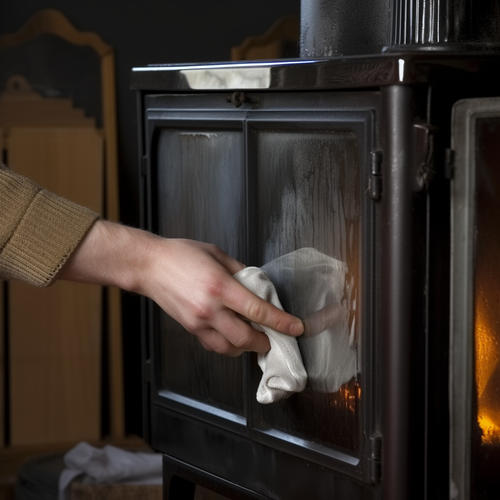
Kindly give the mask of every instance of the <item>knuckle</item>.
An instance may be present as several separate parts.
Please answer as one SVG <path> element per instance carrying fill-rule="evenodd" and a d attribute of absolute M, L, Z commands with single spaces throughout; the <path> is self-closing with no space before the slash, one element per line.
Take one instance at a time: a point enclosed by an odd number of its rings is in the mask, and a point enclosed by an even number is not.
<path fill-rule="evenodd" d="M 193 321 L 200 323 L 209 320 L 212 316 L 212 309 L 208 300 L 202 300 L 195 304 L 194 309 L 194 314 L 195 320 Z"/>
<path fill-rule="evenodd" d="M 211 250 L 215 253 L 219 253 L 220 254 L 222 252 L 219 247 L 215 244 L 210 244 L 210 246 Z"/>
<path fill-rule="evenodd" d="M 184 327 L 187 331 L 192 333 L 196 333 L 201 330 L 203 326 L 201 321 L 199 319 L 195 318 L 189 318 L 182 322 L 182 323 Z"/>
<path fill-rule="evenodd" d="M 211 333 L 206 331 L 207 330 L 203 330 L 195 334 L 198 340 L 205 350 L 212 352 L 216 352 L 218 349 L 217 344 L 218 346 L 217 340 Z"/>
<path fill-rule="evenodd" d="M 249 304 L 247 308 L 247 316 L 248 318 L 260 323 L 263 320 L 265 311 L 262 302 L 258 301 L 259 300 L 254 300 L 249 303 Z"/>
<path fill-rule="evenodd" d="M 221 297 L 224 285 L 223 280 L 219 275 L 214 274 L 210 276 L 207 282 L 207 292 L 209 296 L 213 298 L 217 298 Z"/>
<path fill-rule="evenodd" d="M 233 351 L 234 350 L 230 344 L 229 342 L 228 342 L 224 339 L 218 339 L 218 341 L 213 343 L 213 350 L 219 354 L 226 355 L 230 355 Z"/>
<path fill-rule="evenodd" d="M 252 341 L 252 336 L 249 332 L 245 332 L 234 339 L 233 344 L 237 349 L 242 349 L 246 348 L 250 346 Z"/>
<path fill-rule="evenodd" d="M 215 256 L 219 256 L 223 255 L 223 251 L 215 244 L 209 243 L 208 246 L 209 251 Z"/>
<path fill-rule="evenodd" d="M 280 318 L 276 318 L 273 322 L 273 329 L 277 330 L 279 332 L 284 332 L 286 329 L 286 322 L 281 320 Z"/>

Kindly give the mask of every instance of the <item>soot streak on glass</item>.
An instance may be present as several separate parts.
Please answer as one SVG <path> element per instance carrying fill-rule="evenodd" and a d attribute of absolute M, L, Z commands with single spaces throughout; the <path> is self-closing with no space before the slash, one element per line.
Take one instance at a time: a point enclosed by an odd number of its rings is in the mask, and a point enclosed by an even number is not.
<path fill-rule="evenodd" d="M 223 130 L 217 131 L 164 129 L 159 136 L 158 202 L 159 206 L 159 230 L 161 235 L 176 238 L 188 238 L 215 244 L 232 256 L 242 261 L 244 255 L 245 233 L 245 179 L 241 155 L 243 142 L 241 132 L 234 130 Z M 166 315 L 161 315 L 163 357 L 162 355 L 162 382 L 163 388 L 209 404 L 214 404 L 228 411 L 243 414 L 242 378 L 242 360 L 226 357 L 204 350 L 195 337 L 185 332 L 182 327 Z"/>
<path fill-rule="evenodd" d="M 258 259 L 276 286 L 285 309 L 305 319 L 306 333 L 298 342 L 308 375 L 308 386 L 305 391 L 277 404 L 255 407 L 256 424 L 262 429 L 273 428 L 306 439 L 336 446 L 356 453 L 359 448 L 359 405 L 361 390 L 358 378 L 360 354 L 359 329 L 360 223 L 361 206 L 360 195 L 359 141 L 355 132 L 348 130 L 291 131 L 284 129 L 256 129 L 252 139 L 256 147 L 257 177 L 256 216 Z"/>

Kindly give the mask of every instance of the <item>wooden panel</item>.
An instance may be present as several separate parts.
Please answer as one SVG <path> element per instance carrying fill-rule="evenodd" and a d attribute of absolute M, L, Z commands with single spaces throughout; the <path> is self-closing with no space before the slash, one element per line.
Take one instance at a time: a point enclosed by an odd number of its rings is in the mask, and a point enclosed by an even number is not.
<path fill-rule="evenodd" d="M 113 500 L 163 500 L 162 484 L 155 485 L 151 484 L 121 484 L 117 483 L 113 484 L 84 484 L 74 481 L 69 488 L 69 500 L 98 500 L 102 499 Z"/>
<path fill-rule="evenodd" d="M 4 91 L 0 95 L 0 122 L 5 129 L 15 126 L 26 126 L 30 127 L 39 126 L 47 127 L 52 126 L 70 126 L 91 127 L 95 126 L 95 119 L 86 117 L 83 109 L 74 108 L 71 99 L 56 97 L 57 98 L 43 97 L 32 89 L 28 81 L 22 75 L 13 75 L 6 82 Z"/>
<path fill-rule="evenodd" d="M 86 439 L 96 441 L 100 436 L 101 341 L 102 291 L 100 287 L 61 282 L 45 289 L 38 289 L 13 281 L 10 286 L 10 325 L 11 445 L 17 445 L 68 441 Z M 103 145 L 102 136 L 93 128 L 68 128 L 12 128 L 8 140 L 9 166 L 35 180 L 50 190 L 97 211 L 102 212 Z"/>
<path fill-rule="evenodd" d="M 239 45 L 231 48 L 231 60 L 238 60 L 273 59 L 283 57 L 287 57 L 286 50 L 287 44 L 296 46 L 298 44 L 300 23 L 297 16 L 291 15 L 278 19 L 264 34 L 255 36 L 248 37 Z"/>
<path fill-rule="evenodd" d="M 4 328 L 4 282 L 0 279 L 0 448 L 4 446 L 5 442 L 4 430 L 5 420 L 5 400 L 4 389 L 5 377 L 4 350 L 5 335 Z"/>
<path fill-rule="evenodd" d="M 91 127 L 44 127 L 11 127 L 8 134 L 7 145 L 9 152 L 9 166 L 16 171 L 31 178 L 47 189 L 88 207 L 98 212 L 102 212 L 103 174 L 103 142 L 101 132 Z"/>
<path fill-rule="evenodd" d="M 4 357 L 4 341 L 5 337 L 4 326 L 4 283 L 0 278 L 0 449 L 4 446 L 5 442 L 4 429 L 5 418 L 4 383 L 5 372 Z M 3 140 L 4 136 L 4 132 L 0 127 L 0 161 L 2 160 L 4 147 Z"/>

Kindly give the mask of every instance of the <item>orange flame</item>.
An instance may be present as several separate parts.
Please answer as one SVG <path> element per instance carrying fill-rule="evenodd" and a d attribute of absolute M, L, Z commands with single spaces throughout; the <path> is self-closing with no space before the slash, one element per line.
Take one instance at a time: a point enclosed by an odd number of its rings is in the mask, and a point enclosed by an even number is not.
<path fill-rule="evenodd" d="M 333 394 L 331 401 L 331 406 L 338 408 L 346 409 L 352 413 L 356 413 L 358 404 L 361 398 L 361 386 L 357 380 L 351 380 L 351 381 L 341 386 L 337 392 Z"/>
<path fill-rule="evenodd" d="M 475 321 L 475 374 L 478 402 L 478 409 L 477 420 L 482 432 L 482 444 L 500 443 L 500 408 L 496 399 L 496 391 L 491 391 L 490 385 L 496 386 L 500 359 L 500 353 L 496 333 L 496 329 L 491 327 L 487 312 L 488 308 L 488 303 L 484 296 L 479 292 L 476 302 Z"/>

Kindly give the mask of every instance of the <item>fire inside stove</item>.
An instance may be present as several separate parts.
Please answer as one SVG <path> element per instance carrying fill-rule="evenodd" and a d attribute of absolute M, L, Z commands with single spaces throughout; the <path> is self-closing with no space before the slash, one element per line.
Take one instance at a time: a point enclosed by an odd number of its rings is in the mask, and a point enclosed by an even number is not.
<path fill-rule="evenodd" d="M 359 403 L 361 398 L 361 387 L 358 380 L 353 379 L 349 382 L 341 386 L 337 392 L 331 395 L 330 403 L 332 407 L 339 409 L 346 410 L 353 414 L 357 412 Z"/>
<path fill-rule="evenodd" d="M 475 342 L 475 378 L 477 393 L 477 402 L 478 406 L 477 421 L 481 430 L 481 440 L 483 444 L 500 444 L 500 402 L 498 396 L 500 377 L 500 349 L 497 331 L 493 328 L 488 320 L 487 307 L 484 300 L 479 299 L 476 309 Z"/>
<path fill-rule="evenodd" d="M 475 383 L 477 407 L 477 423 L 481 432 L 481 442 L 482 446 L 500 445 L 500 276 L 497 265 L 500 252 L 500 236 L 497 222 L 500 216 L 500 209 L 498 201 L 498 191 L 500 187 L 500 173 L 498 168 L 500 127 L 500 119 L 478 119 L 477 132 L 477 161 L 476 184 L 477 188 L 476 203 L 475 298 L 474 343 Z"/>

